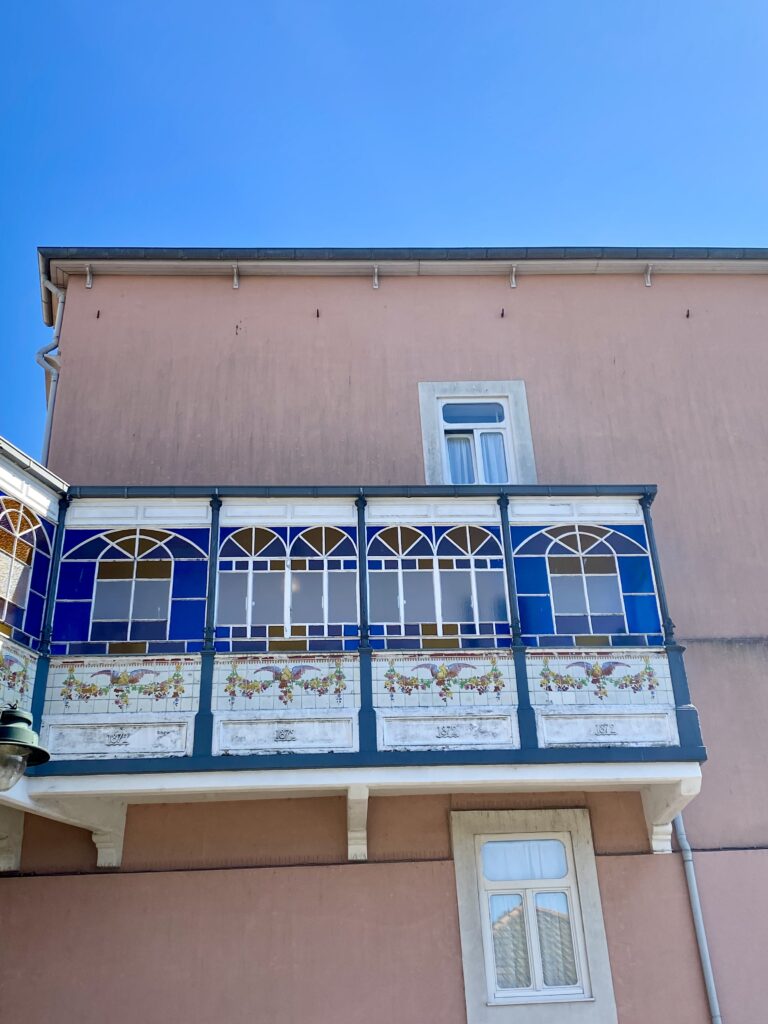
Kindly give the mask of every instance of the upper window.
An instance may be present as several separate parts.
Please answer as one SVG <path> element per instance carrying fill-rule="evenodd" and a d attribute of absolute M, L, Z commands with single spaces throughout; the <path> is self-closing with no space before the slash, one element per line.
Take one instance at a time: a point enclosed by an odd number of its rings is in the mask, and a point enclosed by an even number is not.
<path fill-rule="evenodd" d="M 451 484 L 504 484 L 509 482 L 509 471 L 507 419 L 503 402 L 466 402 L 442 401 L 442 416 L 445 447 L 447 478 Z"/>
<path fill-rule="evenodd" d="M 419 391 L 426 484 L 450 483 L 460 485 L 485 484 L 536 483 L 536 476 L 525 388 L 523 381 L 419 383 Z"/>
<path fill-rule="evenodd" d="M 535 811 L 453 811 L 451 819 L 468 1024 L 517 1024 L 560 1018 L 555 1007 L 548 1017 L 541 1004 L 569 1003 L 567 1019 L 582 1024 L 616 1024 L 616 1014 L 588 812 L 580 809 Z"/>

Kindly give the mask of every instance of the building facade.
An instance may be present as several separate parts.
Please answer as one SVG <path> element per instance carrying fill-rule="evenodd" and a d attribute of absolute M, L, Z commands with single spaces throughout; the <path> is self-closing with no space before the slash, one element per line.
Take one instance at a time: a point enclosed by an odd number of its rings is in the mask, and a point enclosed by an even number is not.
<path fill-rule="evenodd" d="M 37 926 L 3 955 L 4 1006 L 31 1021 L 249 1021 L 639 1024 L 652 1019 L 694 1024 L 713 1015 L 693 922 L 697 915 L 672 823 L 684 812 L 723 1019 L 758 1024 L 766 1017 L 760 974 L 768 890 L 768 788 L 763 737 L 767 590 L 761 548 L 768 359 L 763 342 L 768 252 L 743 250 L 54 250 L 39 250 L 43 316 L 55 333 L 39 358 L 46 370 L 48 417 L 42 461 L 0 444 L 0 697 L 30 710 L 52 758 L 0 797 L 0 887 L 6 911 Z"/>

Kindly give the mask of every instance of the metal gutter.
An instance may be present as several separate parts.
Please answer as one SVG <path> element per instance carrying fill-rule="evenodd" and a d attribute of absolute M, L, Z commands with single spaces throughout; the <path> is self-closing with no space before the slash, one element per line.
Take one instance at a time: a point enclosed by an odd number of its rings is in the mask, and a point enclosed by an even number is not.
<path fill-rule="evenodd" d="M 51 276 L 51 262 L 70 261 L 83 264 L 76 272 L 85 273 L 84 267 L 89 263 L 116 264 L 122 262 L 152 263 L 225 264 L 236 266 L 240 263 L 285 265 L 350 263 L 363 265 L 390 264 L 508 264 L 507 270 L 525 270 L 528 263 L 532 272 L 536 272 L 536 264 L 570 264 L 574 267 L 599 263 L 654 265 L 654 271 L 679 263 L 720 264 L 768 264 L 768 248 L 714 247 L 632 247 L 610 246 L 491 247 L 209 247 L 41 247 L 37 248 L 44 322 L 50 325 L 52 321 L 51 298 L 42 285 L 44 279 Z M 487 272 L 502 273 L 501 269 L 490 267 Z M 766 272 L 764 267 L 756 268 L 755 272 Z M 221 269 L 230 272 L 230 266 Z"/>
<path fill-rule="evenodd" d="M 13 464 L 26 472 L 40 483 L 53 490 L 61 496 L 65 494 L 68 486 L 66 482 L 48 470 L 42 465 L 19 449 L 5 438 L 0 437 L 0 454 Z"/>
<path fill-rule="evenodd" d="M 373 497 L 412 498 L 435 497 L 498 497 L 503 494 L 512 497 L 591 497 L 616 496 L 653 499 L 658 491 L 656 485 L 645 484 L 641 485 L 608 484 L 604 485 L 465 485 L 461 486 L 441 485 L 300 486 L 201 486 L 195 485 L 173 486 L 94 486 L 70 486 L 66 492 L 70 499 L 96 498 L 167 498 L 256 497 L 267 498 L 310 497 L 315 498 L 330 497 L 369 498 Z"/>

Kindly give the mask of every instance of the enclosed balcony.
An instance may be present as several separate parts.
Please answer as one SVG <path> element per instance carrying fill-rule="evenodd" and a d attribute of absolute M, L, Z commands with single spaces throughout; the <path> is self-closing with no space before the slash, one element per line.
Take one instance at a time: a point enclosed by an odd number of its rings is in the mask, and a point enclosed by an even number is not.
<path fill-rule="evenodd" d="M 38 799 L 61 802 L 88 791 L 124 805 L 129 791 L 145 799 L 230 793 L 387 787 L 410 792 L 436 787 L 641 788 L 651 824 L 667 845 L 670 815 L 698 789 L 698 764 L 706 756 L 666 603 L 650 514 L 654 487 L 175 488 L 70 488 L 37 466 L 25 466 L 6 448 L 0 465 L 2 603 L 0 698 L 30 710 L 53 759 L 26 779 Z"/>

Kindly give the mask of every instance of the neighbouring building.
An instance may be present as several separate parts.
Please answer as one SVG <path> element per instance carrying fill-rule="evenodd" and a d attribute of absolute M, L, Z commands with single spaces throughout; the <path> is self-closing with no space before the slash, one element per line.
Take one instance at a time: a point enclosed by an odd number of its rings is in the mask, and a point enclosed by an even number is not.
<path fill-rule="evenodd" d="M 33 1024 L 127 1022 L 311 1024 L 699 1024 L 711 1019 L 691 897 L 673 823 L 684 811 L 723 1020 L 759 1024 L 768 1019 L 761 969 L 768 936 L 767 576 L 765 555 L 768 250 L 500 249 L 157 250 L 40 249 L 42 314 L 55 333 L 39 359 L 46 368 L 48 418 L 41 462 L 0 441 L 0 698 L 30 710 L 51 759 L 0 796 L 0 900 L 12 933 L 0 958 L 3 1017 Z"/>

